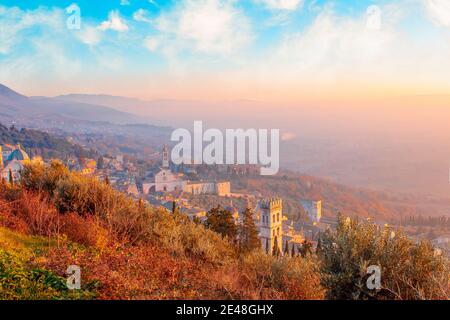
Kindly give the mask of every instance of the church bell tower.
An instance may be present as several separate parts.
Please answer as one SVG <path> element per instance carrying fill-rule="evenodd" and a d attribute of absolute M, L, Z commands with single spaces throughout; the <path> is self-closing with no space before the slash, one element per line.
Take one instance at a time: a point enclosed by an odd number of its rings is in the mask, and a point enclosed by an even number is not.
<path fill-rule="evenodd" d="M 163 146 L 162 155 L 163 160 L 162 163 L 162 167 L 165 168 L 169 168 L 169 153 L 167 145 L 165 145 Z"/>

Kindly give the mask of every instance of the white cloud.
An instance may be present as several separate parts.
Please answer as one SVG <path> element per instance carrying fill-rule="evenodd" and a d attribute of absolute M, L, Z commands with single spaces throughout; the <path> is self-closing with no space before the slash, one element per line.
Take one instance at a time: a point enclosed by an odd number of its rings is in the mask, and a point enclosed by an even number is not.
<path fill-rule="evenodd" d="M 77 38 L 83 43 L 89 45 L 95 45 L 99 43 L 101 39 L 101 34 L 98 28 L 84 24 L 83 25 L 81 29 L 81 30 L 77 32 Z"/>
<path fill-rule="evenodd" d="M 119 32 L 125 32 L 129 30 L 128 26 L 125 21 L 121 18 L 118 11 L 114 10 L 109 13 L 108 20 L 101 23 L 99 27 L 100 30 L 113 30 Z"/>
<path fill-rule="evenodd" d="M 61 82 L 73 81 L 79 84 L 86 80 L 86 69 L 92 74 L 96 71 L 96 67 L 100 65 L 104 66 L 105 62 L 110 63 L 110 68 L 122 68 L 124 64 L 120 64 L 116 56 L 121 56 L 115 49 L 115 43 L 109 39 L 105 39 L 105 49 L 101 50 L 101 46 L 91 47 L 86 51 L 84 44 L 92 46 L 100 42 L 102 38 L 106 37 L 97 26 L 83 20 L 81 30 L 68 30 L 66 24 L 67 14 L 63 8 L 50 9 L 43 7 L 33 10 L 22 10 L 16 7 L 10 8 L 0 6 L 0 83 L 5 82 L 28 88 L 37 87 L 47 91 L 58 87 Z M 85 59 L 82 53 L 88 53 L 91 58 Z"/>
<path fill-rule="evenodd" d="M 160 44 L 160 40 L 157 38 L 153 37 L 149 37 L 144 41 L 144 45 L 149 51 L 154 52 L 157 50 Z"/>
<path fill-rule="evenodd" d="M 138 9 L 135 13 L 134 11 L 133 18 L 134 20 L 140 22 L 145 22 L 150 23 L 151 21 L 151 19 L 147 18 L 148 14 L 148 11 L 144 9 L 140 8 L 142 9 Z"/>
<path fill-rule="evenodd" d="M 260 57 L 248 62 L 240 71 L 229 73 L 231 78 L 255 84 L 255 88 L 267 88 L 278 94 L 294 95 L 300 92 L 319 95 L 328 90 L 337 94 L 386 94 L 388 90 L 399 92 L 406 89 L 424 93 L 431 88 L 436 91 L 437 84 L 441 90 L 450 71 L 450 43 L 444 33 L 439 33 L 434 37 L 417 37 L 415 33 L 403 27 L 405 21 L 410 21 L 412 12 L 417 13 L 417 7 L 406 13 L 401 3 L 380 6 L 381 16 L 372 21 L 373 16 L 364 12 L 357 16 L 340 15 L 334 11 L 332 7 L 324 8 L 309 25 L 296 31 L 287 30 L 277 45 L 263 53 Z"/>
<path fill-rule="evenodd" d="M 441 26 L 450 27 L 450 0 L 423 0 L 426 10 L 430 18 L 435 25 Z"/>
<path fill-rule="evenodd" d="M 304 4 L 304 0 L 253 0 L 254 3 L 264 6 L 268 10 L 274 15 L 271 18 L 266 20 L 264 23 L 268 27 L 285 25 L 291 22 L 292 17 L 292 13 L 294 13 L 297 9 L 301 9 Z"/>
<path fill-rule="evenodd" d="M 375 30 L 380 30 L 382 26 L 382 11 L 380 7 L 376 5 L 372 5 L 367 8 L 366 13 L 366 26 L 368 29 Z"/>
<path fill-rule="evenodd" d="M 345 70 L 349 67 L 354 70 L 364 66 L 378 67 L 378 63 L 391 60 L 391 48 L 396 47 L 397 35 L 391 21 L 387 20 L 384 24 L 379 24 L 375 29 L 369 21 L 372 17 L 364 15 L 359 18 L 339 17 L 327 9 L 319 14 L 313 23 L 304 31 L 286 36 L 279 49 L 277 57 L 289 62 L 289 68 L 298 68 L 302 70 L 315 70 L 328 73 L 338 70 Z"/>
<path fill-rule="evenodd" d="M 28 87 L 43 85 L 46 81 L 64 81 L 79 75 L 82 70 L 77 56 L 67 49 L 74 43 L 74 34 L 79 30 L 67 30 L 66 25 L 67 15 L 63 9 L 48 9 L 43 7 L 33 10 L 22 10 L 16 7 L 8 8 L 0 6 L 0 55 L 4 55 L 0 60 L 0 82 L 5 82 L 20 86 L 24 84 Z"/>
<path fill-rule="evenodd" d="M 41 8 L 35 10 L 23 11 L 16 7 L 9 8 L 0 6 L 0 53 L 5 54 L 9 53 L 12 48 L 17 44 L 21 42 L 22 38 L 20 35 L 23 31 L 29 30 L 35 27 L 47 28 L 52 30 L 57 33 L 65 30 L 63 26 L 64 21 L 62 10 L 57 10 L 57 9 L 49 11 Z"/>
<path fill-rule="evenodd" d="M 129 6 L 130 5 L 130 1 L 128 0 L 120 0 L 120 5 L 123 6 Z"/>
<path fill-rule="evenodd" d="M 235 52 L 244 47 L 250 42 L 251 38 L 250 25 L 245 15 L 233 5 L 235 1 L 229 0 L 184 0 L 172 11 L 161 15 L 156 21 L 156 27 L 162 34 L 166 40 L 166 45 L 171 46 L 171 51 L 177 51 L 185 49 L 203 53 L 224 55 Z"/>
<path fill-rule="evenodd" d="M 256 2 L 261 4 L 265 6 L 267 8 L 273 10 L 280 10 L 293 11 L 298 9 L 302 7 L 304 3 L 304 0 L 255 0 Z"/>

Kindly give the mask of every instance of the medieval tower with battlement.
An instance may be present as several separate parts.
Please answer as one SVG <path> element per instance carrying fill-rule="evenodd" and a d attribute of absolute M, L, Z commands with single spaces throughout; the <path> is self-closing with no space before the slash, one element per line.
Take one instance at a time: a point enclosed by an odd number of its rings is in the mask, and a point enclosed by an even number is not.
<path fill-rule="evenodd" d="M 283 218 L 282 211 L 282 200 L 278 198 L 274 199 L 265 199 L 260 202 L 260 219 L 259 223 L 260 231 L 260 237 L 263 250 L 267 253 L 271 254 L 274 250 L 274 246 L 277 246 L 280 252 L 282 252 L 282 245 L 283 237 L 282 222 Z"/>

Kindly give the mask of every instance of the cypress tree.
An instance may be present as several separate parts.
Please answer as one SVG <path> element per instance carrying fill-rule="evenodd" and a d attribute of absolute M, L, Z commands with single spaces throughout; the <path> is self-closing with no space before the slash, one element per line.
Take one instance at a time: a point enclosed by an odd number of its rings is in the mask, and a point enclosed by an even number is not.
<path fill-rule="evenodd" d="M 175 214 L 176 210 L 176 202 L 174 201 L 172 201 L 172 214 Z"/>
<path fill-rule="evenodd" d="M 104 159 L 101 155 L 98 159 L 97 164 L 97 169 L 101 170 L 102 169 L 104 168 Z"/>
<path fill-rule="evenodd" d="M 317 252 L 320 252 L 322 248 L 322 237 L 320 236 L 317 243 L 317 249 L 316 247 Z"/>
<path fill-rule="evenodd" d="M 14 185 L 14 178 L 11 168 L 9 170 L 9 181 L 11 185 Z"/>
<path fill-rule="evenodd" d="M 274 239 L 274 244 L 272 252 L 273 257 L 274 256 L 278 256 L 280 255 L 280 251 L 278 245 L 278 239 L 276 235 Z"/>
<path fill-rule="evenodd" d="M 104 181 L 104 182 L 106 185 L 110 185 L 110 181 L 108 175 L 106 175 Z"/>
<path fill-rule="evenodd" d="M 295 245 L 293 242 L 291 250 L 291 256 L 294 257 L 295 257 Z"/>
<path fill-rule="evenodd" d="M 243 220 L 240 226 L 239 231 L 239 235 L 240 247 L 242 251 L 247 252 L 252 251 L 259 248 L 261 244 L 258 235 L 258 231 L 255 224 L 253 217 L 253 213 L 251 209 L 247 208 L 243 213 Z"/>
<path fill-rule="evenodd" d="M 287 257 L 289 254 L 289 245 L 288 240 L 286 240 L 285 245 L 284 255 L 285 254 Z"/>
<path fill-rule="evenodd" d="M 306 254 L 312 254 L 312 248 L 313 244 L 311 242 L 307 241 L 306 244 L 306 249 L 305 247 Z"/>
<path fill-rule="evenodd" d="M 180 210 L 178 206 L 176 205 L 176 201 L 174 201 L 176 200 L 172 201 L 172 214 L 176 215 L 179 214 L 180 214 Z"/>

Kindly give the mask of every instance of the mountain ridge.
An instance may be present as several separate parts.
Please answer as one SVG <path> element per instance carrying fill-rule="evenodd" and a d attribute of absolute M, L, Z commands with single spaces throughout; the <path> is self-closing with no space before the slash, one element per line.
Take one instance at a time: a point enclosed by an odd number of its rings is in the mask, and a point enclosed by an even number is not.
<path fill-rule="evenodd" d="M 29 98 L 19 93 L 4 85 L 0 83 L 0 96 L 11 98 L 22 98 L 22 99 Z"/>
<path fill-rule="evenodd" d="M 130 124 L 134 123 L 141 124 L 150 123 L 149 119 L 144 118 L 131 113 L 120 111 L 110 107 L 77 102 L 71 102 L 57 98 L 45 97 L 27 97 L 0 83 L 0 121 L 4 123 L 9 122 L 15 123 L 21 120 L 26 120 L 31 121 L 39 118 L 43 120 L 68 122 L 73 121 L 96 121 L 109 122 L 115 124 Z"/>

